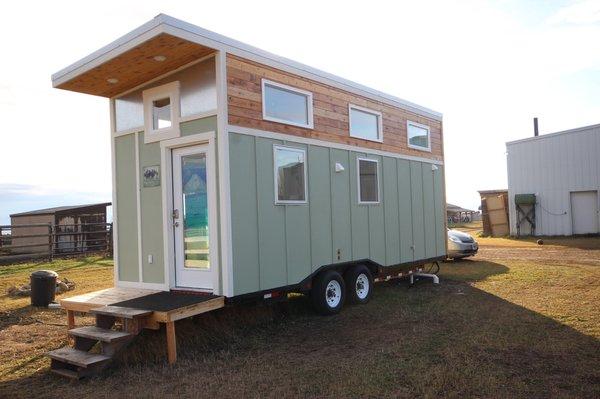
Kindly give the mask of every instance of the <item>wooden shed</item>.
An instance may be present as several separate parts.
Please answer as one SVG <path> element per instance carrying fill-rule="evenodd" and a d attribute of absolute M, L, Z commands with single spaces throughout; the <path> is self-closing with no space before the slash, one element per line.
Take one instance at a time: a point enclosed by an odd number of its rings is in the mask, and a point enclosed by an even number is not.
<path fill-rule="evenodd" d="M 505 236 L 509 234 L 508 197 L 508 189 L 500 189 L 498 190 L 484 190 L 478 191 L 481 198 L 481 211 L 484 236 Z"/>
<path fill-rule="evenodd" d="M 12 250 L 13 253 L 29 253 L 48 252 L 50 233 L 54 233 L 57 241 L 54 246 L 58 252 L 73 252 L 78 249 L 88 241 L 92 242 L 94 231 L 98 228 L 92 224 L 103 224 L 107 222 L 107 208 L 111 202 L 56 207 L 23 212 L 10 215 L 11 221 L 11 235 L 16 238 L 12 238 L 12 246 L 21 248 Z M 82 233 L 87 231 L 91 232 L 88 237 L 81 234 L 65 234 L 69 233 Z"/>

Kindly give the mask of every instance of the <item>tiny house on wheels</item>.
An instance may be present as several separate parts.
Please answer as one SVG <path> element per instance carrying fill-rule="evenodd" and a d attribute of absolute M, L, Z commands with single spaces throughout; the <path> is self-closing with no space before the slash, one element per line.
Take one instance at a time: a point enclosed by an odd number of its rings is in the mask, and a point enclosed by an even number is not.
<path fill-rule="evenodd" d="M 284 297 L 289 292 L 309 293 L 320 313 L 336 313 L 347 302 L 366 302 L 370 297 L 374 281 L 416 272 L 422 265 L 445 258 L 446 242 L 442 114 L 161 14 L 148 23 L 52 76 L 53 87 L 104 97 L 110 100 L 114 219 L 115 288 L 105 292 L 61 301 L 73 322 L 72 311 L 91 311 L 99 316 L 138 320 L 131 308 L 146 311 L 144 328 L 166 322 L 170 359 L 174 360 L 173 321 L 243 299 Z M 106 309 L 91 308 L 108 304 Z"/>

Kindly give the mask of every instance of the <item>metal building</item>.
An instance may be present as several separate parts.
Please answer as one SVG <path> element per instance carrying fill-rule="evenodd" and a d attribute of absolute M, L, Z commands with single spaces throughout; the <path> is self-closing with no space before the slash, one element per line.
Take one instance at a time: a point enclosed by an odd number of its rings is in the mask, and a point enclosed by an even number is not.
<path fill-rule="evenodd" d="M 600 152 L 600 124 L 507 142 L 507 152 L 509 209 L 511 235 L 536 235 L 543 236 L 589 234 L 596 234 L 600 232 L 599 226 Z M 529 193 L 536 196 L 522 196 Z"/>

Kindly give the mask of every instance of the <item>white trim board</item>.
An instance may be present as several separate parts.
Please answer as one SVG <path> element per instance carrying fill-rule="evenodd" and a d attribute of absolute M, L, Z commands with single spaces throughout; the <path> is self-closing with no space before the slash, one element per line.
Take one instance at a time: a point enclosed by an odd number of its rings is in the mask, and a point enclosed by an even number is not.
<path fill-rule="evenodd" d="M 219 197 L 220 231 L 221 235 L 220 239 L 221 251 L 221 281 L 222 295 L 229 297 L 234 296 L 233 277 L 233 250 L 231 226 L 232 226 L 231 215 L 229 145 L 227 125 L 228 127 L 228 104 L 227 89 L 226 56 L 225 52 L 219 51 L 215 60 L 216 70 L 217 96 L 217 164 L 219 179 Z"/>
<path fill-rule="evenodd" d="M 355 146 L 308 138 L 255 129 L 232 125 L 228 125 L 227 130 L 228 132 L 255 136 L 288 142 L 293 142 L 324 147 L 341 149 L 350 151 L 376 155 L 417 161 L 438 165 L 444 165 L 443 161 L 396 153 Z"/>
<path fill-rule="evenodd" d="M 56 87 L 97 66 L 160 34 L 165 33 L 257 62 L 310 79 L 378 101 L 430 118 L 441 121 L 443 117 L 441 113 L 402 99 L 303 64 L 265 51 L 172 17 L 160 13 L 152 20 L 97 51 L 52 75 L 53 86 Z"/>
<path fill-rule="evenodd" d="M 114 267 L 113 272 L 114 274 L 113 279 L 113 283 L 116 287 L 119 279 L 119 260 L 118 253 L 119 255 L 118 240 L 118 210 L 116 188 L 116 136 L 111 135 L 110 139 L 111 145 L 110 149 L 111 153 L 111 174 L 112 196 L 112 202 L 113 206 L 112 210 L 113 216 L 112 237 L 113 251 L 113 261 Z M 109 102 L 110 126 L 110 130 L 113 131 L 115 124 L 114 100 L 110 99 Z"/>
<path fill-rule="evenodd" d="M 135 153 L 136 175 L 136 203 L 137 211 L 136 215 L 137 219 L 137 232 L 138 238 L 137 242 L 138 246 L 138 264 L 139 282 L 143 283 L 143 262 L 142 255 L 143 257 L 142 244 L 142 231 L 141 208 L 141 187 L 140 176 L 141 172 L 139 140 L 140 136 L 140 132 L 136 132 L 134 136 L 135 142 Z"/>
<path fill-rule="evenodd" d="M 211 110 L 203 113 L 199 113 L 180 118 L 179 123 L 184 123 L 188 122 L 207 118 L 217 116 L 217 110 Z M 129 129 L 117 132 L 113 131 L 112 133 L 112 137 L 119 137 L 140 132 L 144 132 L 144 126 L 140 126 Z"/>

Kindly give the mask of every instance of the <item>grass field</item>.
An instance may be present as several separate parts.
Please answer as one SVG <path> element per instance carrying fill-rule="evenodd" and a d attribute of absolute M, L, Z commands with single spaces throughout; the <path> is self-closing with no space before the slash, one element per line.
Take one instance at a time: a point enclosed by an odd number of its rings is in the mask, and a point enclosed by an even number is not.
<path fill-rule="evenodd" d="M 26 299 L 0 298 L 0 397 L 112 397 L 116 394 L 133 397 L 396 397 L 508 397 L 537 398 L 572 397 L 599 398 L 600 394 L 600 238 L 548 239 L 541 247 L 532 240 L 480 238 L 481 252 L 470 260 L 442 264 L 439 287 L 423 280 L 410 289 L 406 282 L 378 284 L 369 305 L 347 307 L 338 315 L 329 318 L 315 315 L 305 298 L 299 297 L 280 307 L 252 306 L 229 308 L 177 323 L 179 360 L 172 368 L 165 364 L 164 331 L 146 331 L 118 363 L 102 377 L 71 384 L 49 374 L 43 352 L 66 344 L 66 318 L 61 310 L 32 311 Z M 112 285 L 112 269 L 110 260 L 88 259 L 0 268 L 0 287 L 4 292 L 8 285 L 26 281 L 30 271 L 48 267 L 79 283 L 75 294 Z"/>

